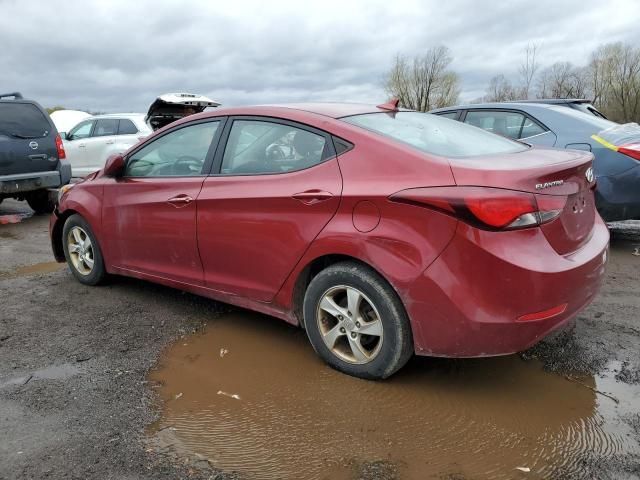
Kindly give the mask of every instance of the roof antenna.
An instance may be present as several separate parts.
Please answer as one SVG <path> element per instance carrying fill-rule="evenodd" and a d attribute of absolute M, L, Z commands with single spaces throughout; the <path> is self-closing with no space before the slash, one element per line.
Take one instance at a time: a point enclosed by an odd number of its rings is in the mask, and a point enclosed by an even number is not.
<path fill-rule="evenodd" d="M 384 110 L 397 111 L 399 110 L 398 106 L 399 102 L 399 98 L 393 98 L 388 101 L 388 102 L 383 104 L 377 105 L 377 108 L 384 109 Z"/>

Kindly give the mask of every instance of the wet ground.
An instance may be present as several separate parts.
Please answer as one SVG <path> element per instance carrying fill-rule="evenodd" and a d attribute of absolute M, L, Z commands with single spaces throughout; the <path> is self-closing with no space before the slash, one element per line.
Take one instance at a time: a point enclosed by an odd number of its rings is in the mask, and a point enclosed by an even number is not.
<path fill-rule="evenodd" d="M 302 332 L 273 318 L 254 314 L 145 282 L 118 278 L 103 288 L 84 287 L 74 281 L 64 266 L 53 265 L 48 242 L 46 217 L 30 216 L 27 205 L 5 200 L 0 209 L 0 478 L 245 478 L 249 479 L 314 478 L 360 479 L 611 478 L 640 478 L 640 254 L 640 225 L 616 225 L 611 251 L 607 282 L 597 300 L 577 318 L 575 327 L 518 356 L 477 360 L 414 359 L 399 374 L 384 382 L 361 381 L 333 372 L 315 357 Z M 6 214 L 19 221 L 1 223 Z"/>

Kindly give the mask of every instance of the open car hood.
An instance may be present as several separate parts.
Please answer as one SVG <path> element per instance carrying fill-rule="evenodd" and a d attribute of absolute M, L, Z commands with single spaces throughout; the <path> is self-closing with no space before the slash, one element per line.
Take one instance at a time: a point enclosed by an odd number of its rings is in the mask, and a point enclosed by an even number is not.
<path fill-rule="evenodd" d="M 159 96 L 150 106 L 147 115 L 145 118 L 146 121 L 154 131 L 184 117 L 194 113 L 199 113 L 208 107 L 218 107 L 220 103 L 201 95 L 186 93 L 170 93 Z"/>

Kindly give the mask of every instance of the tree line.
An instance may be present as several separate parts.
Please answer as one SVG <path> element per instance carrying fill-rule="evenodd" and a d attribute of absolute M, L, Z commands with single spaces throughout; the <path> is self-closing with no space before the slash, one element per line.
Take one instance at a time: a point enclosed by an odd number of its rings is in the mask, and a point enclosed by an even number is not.
<path fill-rule="evenodd" d="M 586 65 L 576 65 L 563 60 L 541 69 L 539 61 L 540 47 L 534 44 L 527 45 L 519 65 L 517 78 L 514 82 L 503 74 L 498 74 L 490 79 L 484 96 L 468 103 L 512 101 L 541 98 L 587 98 L 611 120 L 622 123 L 640 121 L 640 48 L 619 42 L 602 45 L 592 53 Z M 391 68 L 384 77 L 384 88 L 388 94 L 398 98 L 403 107 L 423 111 L 459 104 L 460 88 L 460 76 L 449 67 L 453 59 L 449 49 L 443 45 L 428 49 L 425 54 L 410 58 L 401 55 L 397 55 Z"/>

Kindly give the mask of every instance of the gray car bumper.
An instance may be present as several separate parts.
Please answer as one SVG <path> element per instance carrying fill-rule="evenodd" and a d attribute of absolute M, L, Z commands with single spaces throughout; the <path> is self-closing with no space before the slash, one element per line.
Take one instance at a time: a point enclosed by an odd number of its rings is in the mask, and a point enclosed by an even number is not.
<path fill-rule="evenodd" d="M 47 188 L 53 188 L 61 186 L 61 172 L 60 171 L 36 172 L 20 174 L 6 175 L 0 176 L 0 195 L 14 195 Z"/>

